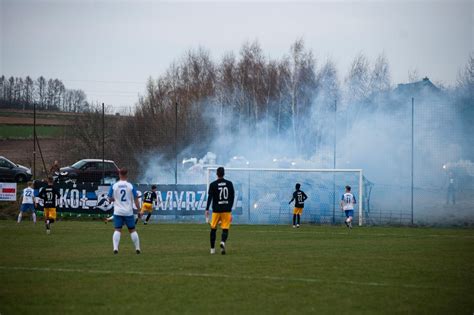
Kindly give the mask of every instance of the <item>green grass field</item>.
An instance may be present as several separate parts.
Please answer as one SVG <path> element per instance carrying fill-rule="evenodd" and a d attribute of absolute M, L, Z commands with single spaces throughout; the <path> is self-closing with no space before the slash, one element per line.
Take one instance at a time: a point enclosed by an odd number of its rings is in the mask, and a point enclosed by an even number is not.
<path fill-rule="evenodd" d="M 233 226 L 230 232 L 227 255 L 209 255 L 208 228 L 205 224 L 155 224 L 138 227 L 142 248 L 142 255 L 135 255 L 128 232 L 123 233 L 119 255 L 112 255 L 112 225 L 96 221 L 83 222 L 65 221 L 55 223 L 51 235 L 46 235 L 42 224 L 33 225 L 28 219 L 18 225 L 13 221 L 0 221 L 0 314 L 131 313 L 137 314 L 174 313 L 287 314 L 306 313 L 330 314 L 385 313 L 438 314 L 472 314 L 474 310 L 474 230 L 454 229 L 370 227 L 355 228 L 350 232 L 344 227 L 322 226 L 305 226 L 297 230 L 284 226 Z"/>
<path fill-rule="evenodd" d="M 33 126 L 29 125 L 0 125 L 0 139 L 28 139 L 33 138 Z M 53 138 L 60 135 L 62 132 L 64 127 L 60 126 L 37 126 L 36 128 L 37 136 L 40 138 Z"/>

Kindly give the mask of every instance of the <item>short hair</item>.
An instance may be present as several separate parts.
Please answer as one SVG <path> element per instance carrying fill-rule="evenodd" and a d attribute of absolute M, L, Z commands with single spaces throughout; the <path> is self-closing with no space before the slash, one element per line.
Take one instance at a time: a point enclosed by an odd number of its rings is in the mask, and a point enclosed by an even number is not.
<path fill-rule="evenodd" d="M 34 184 L 33 183 L 32 181 L 28 181 L 27 184 L 28 187 L 30 187 Z"/>
<path fill-rule="evenodd" d="M 49 176 L 47 178 L 47 182 L 49 183 L 53 183 L 53 177 Z"/>
<path fill-rule="evenodd" d="M 225 171 L 224 167 L 218 167 L 216 173 L 218 177 L 224 177 L 225 173 Z"/>
<path fill-rule="evenodd" d="M 119 175 L 122 176 L 127 176 L 128 172 L 129 171 L 125 168 L 121 168 L 119 171 Z"/>
<path fill-rule="evenodd" d="M 153 189 L 157 189 L 157 186 L 156 185 L 152 185 L 151 187 L 152 191 Z"/>
<path fill-rule="evenodd" d="M 351 186 L 347 185 L 346 187 L 345 185 L 345 188 L 347 191 L 351 191 Z"/>
<path fill-rule="evenodd" d="M 296 183 L 295 187 L 296 189 L 300 189 L 301 186 L 300 183 Z"/>

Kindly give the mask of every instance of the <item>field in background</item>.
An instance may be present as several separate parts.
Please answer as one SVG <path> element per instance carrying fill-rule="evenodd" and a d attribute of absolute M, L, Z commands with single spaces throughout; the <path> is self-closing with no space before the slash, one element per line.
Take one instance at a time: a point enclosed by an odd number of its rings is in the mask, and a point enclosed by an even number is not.
<path fill-rule="evenodd" d="M 59 222 L 54 224 L 52 234 L 47 236 L 41 223 L 35 226 L 28 220 L 19 225 L 10 220 L 0 222 L 0 282 L 0 313 L 110 313 L 114 312 L 155 313 L 205 313 L 218 312 L 247 314 L 331 313 L 404 313 L 471 314 L 474 309 L 474 275 L 472 268 L 474 241 L 474 231 L 465 229 L 403 228 L 355 228 L 349 232 L 345 227 L 305 226 L 297 230 L 284 226 L 235 226 L 231 228 L 227 255 L 209 255 L 208 229 L 207 225 L 175 224 L 138 225 L 143 252 L 140 256 L 134 253 L 128 232 L 123 233 L 119 256 L 113 256 L 111 247 L 112 227 L 101 222 Z"/>
<path fill-rule="evenodd" d="M 0 125 L 0 139 L 29 139 L 33 140 L 33 127 L 25 125 Z M 63 127 L 57 126 L 37 126 L 36 131 L 38 138 L 52 138 L 57 137 L 61 135 L 63 131 Z"/>
<path fill-rule="evenodd" d="M 0 113 L 0 155 L 6 157 L 16 163 L 31 167 L 33 158 L 33 111 L 29 110 L 21 111 L 22 110 L 3 109 Z M 56 159 L 61 159 L 64 154 L 60 149 L 61 137 L 67 127 L 72 124 L 79 114 L 75 113 L 69 113 L 42 111 L 37 111 L 36 127 L 40 145 L 47 168 Z M 42 163 L 39 154 L 39 149 L 37 149 L 37 163 Z M 42 168 L 42 166 L 37 167 Z"/>

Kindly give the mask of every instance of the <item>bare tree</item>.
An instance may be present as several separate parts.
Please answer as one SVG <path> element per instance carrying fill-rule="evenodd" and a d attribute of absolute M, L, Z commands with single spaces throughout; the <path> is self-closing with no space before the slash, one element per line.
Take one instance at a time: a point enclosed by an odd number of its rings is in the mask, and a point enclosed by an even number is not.
<path fill-rule="evenodd" d="M 41 76 L 36 80 L 37 90 L 36 88 L 37 93 L 36 100 L 42 109 L 43 108 L 44 108 L 46 100 L 46 94 L 47 86 L 46 88 L 47 83 L 45 78 L 42 76 Z"/>
<path fill-rule="evenodd" d="M 370 82 L 369 86 L 371 94 L 376 94 L 389 91 L 391 88 L 391 80 L 388 60 L 384 54 L 380 54 L 377 58 L 370 76 Z"/>
<path fill-rule="evenodd" d="M 367 58 L 361 53 L 356 56 L 351 64 L 349 72 L 345 79 L 346 89 L 346 99 L 349 103 L 362 101 L 368 97 L 369 93 L 369 64 Z"/>

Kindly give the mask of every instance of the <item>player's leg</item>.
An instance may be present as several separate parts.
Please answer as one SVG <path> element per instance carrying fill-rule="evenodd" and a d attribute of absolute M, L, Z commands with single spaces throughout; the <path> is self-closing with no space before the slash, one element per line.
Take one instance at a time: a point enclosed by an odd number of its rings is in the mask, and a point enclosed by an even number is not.
<path fill-rule="evenodd" d="M 296 206 L 293 210 L 293 228 L 297 227 L 296 226 L 296 221 L 297 209 Z"/>
<path fill-rule="evenodd" d="M 36 223 L 36 221 L 37 219 L 34 207 L 33 208 L 32 213 L 32 218 L 35 225 Z"/>
<path fill-rule="evenodd" d="M 348 210 L 347 213 L 347 226 L 350 228 L 352 228 L 352 222 L 353 214 L 353 210 Z"/>
<path fill-rule="evenodd" d="M 51 223 L 52 225 L 55 221 L 57 217 L 56 210 L 56 208 L 50 208 L 49 211 L 49 216 L 48 214 L 49 222 L 49 229 L 51 229 Z"/>
<path fill-rule="evenodd" d="M 50 208 L 44 208 L 44 213 L 45 223 L 46 233 L 49 234 L 50 234 L 50 221 L 49 216 Z"/>
<path fill-rule="evenodd" d="M 147 224 L 151 217 L 152 213 L 151 210 L 147 215 L 146 219 L 144 223 L 145 224 Z"/>
<path fill-rule="evenodd" d="M 143 207 L 142 208 L 144 212 L 143 215 L 146 211 L 147 214 L 144 222 L 142 223 L 146 225 L 147 225 L 149 220 L 150 220 L 151 214 L 153 211 L 153 205 L 150 203 L 143 203 Z"/>
<path fill-rule="evenodd" d="M 226 213 L 222 213 L 221 216 L 221 225 L 222 231 L 220 247 L 221 249 L 221 254 L 224 255 L 226 254 L 226 247 L 225 249 L 227 238 L 228 238 L 231 221 L 231 214 L 232 213 L 228 212 Z"/>
<path fill-rule="evenodd" d="M 141 253 L 140 243 L 138 234 L 135 229 L 135 227 L 134 216 L 132 215 L 130 216 L 124 217 L 125 219 L 125 224 L 126 224 L 128 229 L 129 229 L 131 239 L 135 247 L 136 253 L 139 254 Z"/>
<path fill-rule="evenodd" d="M 23 207 L 24 205 L 22 204 L 20 208 L 19 215 L 18 213 L 17 223 L 19 224 L 21 222 L 22 218 Z"/>
<path fill-rule="evenodd" d="M 296 225 L 298 229 L 300 226 L 300 219 L 301 215 L 299 212 L 297 215 L 297 219 L 296 217 L 297 221 L 297 225 Z"/>
<path fill-rule="evenodd" d="M 138 224 L 139 219 L 141 219 L 143 214 L 143 205 L 142 208 L 137 214 L 137 217 L 135 221 L 135 224 Z"/>
<path fill-rule="evenodd" d="M 210 253 L 213 254 L 215 253 L 215 245 L 217 230 L 217 225 L 220 220 L 220 214 L 218 213 L 213 212 L 212 215 L 211 222 L 210 227 L 211 225 L 210 238 Z"/>
<path fill-rule="evenodd" d="M 113 250 L 114 254 L 117 254 L 118 252 L 121 235 L 121 230 L 124 223 L 124 217 L 122 216 L 114 215 L 113 217 L 114 223 L 114 227 L 115 229 L 113 235 Z"/>

